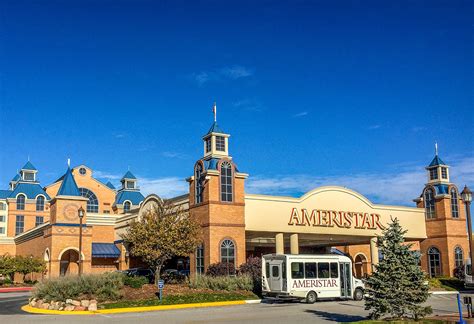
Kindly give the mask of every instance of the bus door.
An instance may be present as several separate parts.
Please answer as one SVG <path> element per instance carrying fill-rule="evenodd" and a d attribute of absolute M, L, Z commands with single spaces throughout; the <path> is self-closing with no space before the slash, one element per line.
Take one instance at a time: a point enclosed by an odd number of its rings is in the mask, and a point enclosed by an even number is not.
<path fill-rule="evenodd" d="M 283 260 L 272 260 L 270 263 L 270 278 L 268 278 L 269 282 L 270 290 L 273 291 L 282 291 L 283 283 Z"/>
<path fill-rule="evenodd" d="M 352 273 L 351 264 L 347 262 L 342 262 L 339 264 L 340 268 L 340 275 L 341 297 L 346 298 L 351 298 L 352 296 Z"/>

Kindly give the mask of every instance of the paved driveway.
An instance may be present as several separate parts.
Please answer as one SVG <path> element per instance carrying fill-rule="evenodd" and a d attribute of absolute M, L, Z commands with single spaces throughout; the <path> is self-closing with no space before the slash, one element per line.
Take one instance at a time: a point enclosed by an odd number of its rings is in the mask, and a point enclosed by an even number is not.
<path fill-rule="evenodd" d="M 368 312 L 364 310 L 364 303 L 353 301 L 323 301 L 310 305 L 302 303 L 289 303 L 257 304 L 221 307 L 163 311 L 144 313 L 136 313 L 109 315 L 77 316 L 64 316 L 34 315 L 22 313 L 12 314 L 12 312 L 18 312 L 19 306 L 24 304 L 28 297 L 27 293 L 14 295 L 9 294 L 10 297 L 0 296 L 0 323 L 62 323 L 74 324 L 99 323 L 136 323 L 143 322 L 166 323 L 187 323 L 191 324 L 206 323 L 261 323 L 265 324 L 294 323 L 310 321 L 320 323 L 332 323 L 357 321 L 366 318 Z M 435 295 L 430 297 L 429 302 L 436 314 L 451 314 L 457 312 L 456 295 Z"/>

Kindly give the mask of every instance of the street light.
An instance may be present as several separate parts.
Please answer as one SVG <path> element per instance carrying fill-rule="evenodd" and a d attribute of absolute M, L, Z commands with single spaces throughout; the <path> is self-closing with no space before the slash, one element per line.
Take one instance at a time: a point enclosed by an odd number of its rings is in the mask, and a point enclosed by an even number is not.
<path fill-rule="evenodd" d="M 80 221 L 79 234 L 79 276 L 81 276 L 83 271 L 82 266 L 83 262 L 82 257 L 82 231 L 83 219 L 85 212 L 81 205 L 81 207 L 78 210 L 78 216 Z"/>
<path fill-rule="evenodd" d="M 472 199 L 472 193 L 466 184 L 465 186 L 462 192 L 461 191 L 461 196 L 465 204 L 466 211 L 468 223 L 469 245 L 470 252 L 471 266 L 471 271 L 470 271 L 472 274 L 472 269 L 474 261 L 474 251 L 472 243 L 472 224 L 470 210 L 470 206 Z"/>

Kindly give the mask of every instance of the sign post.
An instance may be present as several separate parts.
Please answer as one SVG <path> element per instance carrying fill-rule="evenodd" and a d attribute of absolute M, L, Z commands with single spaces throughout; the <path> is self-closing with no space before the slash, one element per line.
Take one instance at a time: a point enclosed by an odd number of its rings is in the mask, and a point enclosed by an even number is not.
<path fill-rule="evenodd" d="M 158 284 L 159 294 L 160 304 L 162 301 L 162 295 L 164 294 L 162 294 L 164 286 L 164 280 L 158 280 Z"/>

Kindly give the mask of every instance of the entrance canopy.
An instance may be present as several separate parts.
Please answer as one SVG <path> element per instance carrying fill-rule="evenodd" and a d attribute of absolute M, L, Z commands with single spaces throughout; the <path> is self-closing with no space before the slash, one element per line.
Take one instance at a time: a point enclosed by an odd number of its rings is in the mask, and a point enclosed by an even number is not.
<path fill-rule="evenodd" d="M 118 258 L 120 255 L 120 250 L 112 243 L 92 243 L 92 257 L 97 258 Z"/>

